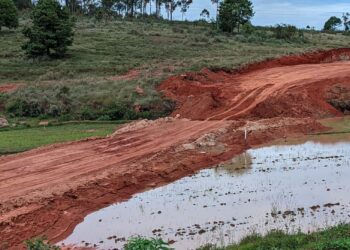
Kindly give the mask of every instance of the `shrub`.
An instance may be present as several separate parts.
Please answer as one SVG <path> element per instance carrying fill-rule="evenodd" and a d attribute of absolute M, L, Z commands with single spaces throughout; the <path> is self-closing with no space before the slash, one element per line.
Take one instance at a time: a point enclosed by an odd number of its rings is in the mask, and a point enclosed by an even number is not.
<path fill-rule="evenodd" d="M 253 25 L 249 22 L 248 22 L 243 25 L 242 26 L 241 30 L 243 34 L 247 34 L 250 35 L 254 33 L 255 29 Z"/>
<path fill-rule="evenodd" d="M 37 239 L 33 239 L 25 241 L 25 244 L 27 248 L 27 250 L 59 250 L 61 249 L 57 246 L 51 245 L 47 243 L 46 244 L 42 238 L 35 238 Z"/>
<path fill-rule="evenodd" d="M 166 250 L 170 249 L 167 243 L 160 239 L 147 239 L 140 237 L 136 237 L 138 238 L 131 238 L 124 247 L 125 250 Z"/>
<path fill-rule="evenodd" d="M 0 0 L 0 29 L 1 31 L 1 27 L 6 27 L 11 29 L 13 28 L 17 28 L 18 26 L 18 12 L 13 0 Z"/>
<path fill-rule="evenodd" d="M 37 117 L 42 114 L 44 114 L 44 111 L 42 107 L 41 103 L 38 102 L 38 100 L 26 100 L 18 98 L 17 99 L 11 100 L 6 106 L 6 110 L 7 112 L 19 117 L 25 116 L 26 117 Z"/>
<path fill-rule="evenodd" d="M 61 56 L 65 55 L 68 46 L 72 44 L 73 40 L 73 21 L 69 16 L 68 11 L 64 8 L 55 0 L 39 0 L 32 13 L 31 18 L 33 23 L 32 27 L 28 27 L 24 29 L 23 33 L 29 40 L 22 47 L 28 56 L 33 57 L 37 57 L 46 55 L 49 56 Z"/>
<path fill-rule="evenodd" d="M 290 40 L 293 38 L 297 37 L 299 33 L 298 28 L 292 25 L 281 24 L 283 25 L 277 25 L 274 29 L 275 36 L 277 39 Z"/>
<path fill-rule="evenodd" d="M 350 239 L 348 238 L 346 239 L 342 239 L 326 242 L 328 243 L 321 244 L 321 247 L 320 245 L 319 249 L 324 250 L 330 250 L 328 249 L 337 250 L 346 250 L 350 249 Z"/>

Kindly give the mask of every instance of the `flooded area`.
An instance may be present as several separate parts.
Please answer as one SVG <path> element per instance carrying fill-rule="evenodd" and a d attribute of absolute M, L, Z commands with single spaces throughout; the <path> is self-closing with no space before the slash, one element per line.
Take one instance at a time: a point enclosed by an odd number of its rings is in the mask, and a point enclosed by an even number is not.
<path fill-rule="evenodd" d="M 350 222 L 350 142 L 328 143 L 307 142 L 299 145 L 283 145 L 252 149 L 229 162 L 210 169 L 203 170 L 192 176 L 184 178 L 168 185 L 136 195 L 130 200 L 110 206 L 87 216 L 84 221 L 77 226 L 72 234 L 59 244 L 96 247 L 100 249 L 121 249 L 128 238 L 133 236 L 158 237 L 170 242 L 174 249 L 195 249 L 206 244 L 224 245 L 238 241 L 245 236 L 254 232 L 263 234 L 276 228 L 290 233 L 298 231 L 308 232 L 345 222 Z"/>

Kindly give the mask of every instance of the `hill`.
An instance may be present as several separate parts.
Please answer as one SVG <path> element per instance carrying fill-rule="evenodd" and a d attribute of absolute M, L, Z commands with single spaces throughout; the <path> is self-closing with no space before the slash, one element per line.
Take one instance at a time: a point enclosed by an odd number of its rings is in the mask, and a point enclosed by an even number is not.
<path fill-rule="evenodd" d="M 3 30 L 0 34 L 0 92 L 0 112 L 9 117 L 36 117 L 40 119 L 79 120 L 114 120 L 123 119 L 154 118 L 168 114 L 175 108 L 174 103 L 162 97 L 155 89 L 158 84 L 169 76 L 189 71 L 195 71 L 205 68 L 215 69 L 222 68 L 233 69 L 245 64 L 292 53 L 302 53 L 307 51 L 332 48 L 345 47 L 349 44 L 350 37 L 339 34 L 329 34 L 307 31 L 292 40 L 278 40 L 271 29 L 261 28 L 237 35 L 227 34 L 219 32 L 210 24 L 198 22 L 171 22 L 148 19 L 137 19 L 133 21 L 119 20 L 97 22 L 93 19 L 78 17 L 76 25 L 74 42 L 67 57 L 59 60 L 42 59 L 38 60 L 26 59 L 20 45 L 25 41 L 21 29 L 29 22 L 27 18 L 21 18 L 20 28 L 15 31 Z"/>

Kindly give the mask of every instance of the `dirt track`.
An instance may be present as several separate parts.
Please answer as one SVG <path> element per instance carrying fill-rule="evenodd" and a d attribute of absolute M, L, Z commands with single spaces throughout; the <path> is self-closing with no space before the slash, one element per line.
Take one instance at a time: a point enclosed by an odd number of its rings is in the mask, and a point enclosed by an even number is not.
<path fill-rule="evenodd" d="M 18 249 L 18 245 L 25 239 L 39 235 L 47 235 L 53 242 L 62 239 L 89 213 L 114 202 L 126 199 L 137 192 L 173 181 L 201 169 L 229 159 L 236 154 L 243 152 L 247 147 L 261 144 L 273 139 L 282 137 L 295 133 L 304 133 L 324 129 L 313 119 L 328 116 L 343 115 L 326 102 L 325 95 L 333 85 L 339 84 L 350 90 L 350 62 L 341 59 L 349 59 L 350 50 L 343 49 L 324 53 L 316 53 L 304 56 L 287 57 L 262 63 L 251 65 L 236 72 L 229 72 L 204 70 L 199 73 L 192 73 L 167 79 L 159 88 L 169 97 L 178 101 L 178 107 L 174 114 L 186 119 L 165 118 L 153 122 L 143 121 L 128 125 L 109 137 L 51 146 L 15 155 L 0 158 L 0 242 L 7 242 L 7 246 Z M 250 131 L 248 145 L 244 144 L 243 135 L 245 127 Z"/>

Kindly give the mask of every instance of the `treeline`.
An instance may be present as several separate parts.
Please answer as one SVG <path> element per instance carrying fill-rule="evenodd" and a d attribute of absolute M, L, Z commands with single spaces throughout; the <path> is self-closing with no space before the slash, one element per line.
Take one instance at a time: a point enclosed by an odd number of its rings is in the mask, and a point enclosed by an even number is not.
<path fill-rule="evenodd" d="M 184 17 L 187 11 L 194 0 L 60 0 L 60 3 L 68 8 L 69 12 L 73 14 L 81 14 L 90 16 L 94 16 L 97 12 L 102 10 L 106 13 L 113 15 L 117 15 L 127 17 L 133 17 L 145 15 L 152 15 L 160 19 L 161 15 L 162 9 L 164 9 L 169 20 L 173 20 L 173 14 L 175 10 L 179 9 Z M 21 10 L 24 9 L 29 9 L 33 7 L 36 3 L 31 0 L 14 0 L 16 7 Z M 208 10 L 204 10 L 203 14 L 207 14 Z"/>

